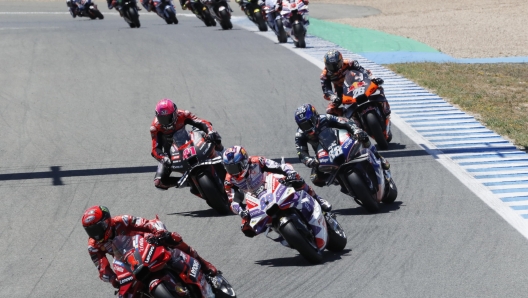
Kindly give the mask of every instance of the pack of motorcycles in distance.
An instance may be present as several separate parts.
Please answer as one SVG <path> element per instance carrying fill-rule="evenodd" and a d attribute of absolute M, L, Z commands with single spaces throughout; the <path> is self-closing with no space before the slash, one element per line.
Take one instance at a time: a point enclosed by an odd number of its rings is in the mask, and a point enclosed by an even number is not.
<path fill-rule="evenodd" d="M 284 0 L 280 10 L 261 0 L 236 0 L 249 19 L 258 26 L 260 31 L 267 31 L 270 27 L 277 36 L 279 43 L 286 43 L 289 36 L 297 47 L 306 48 L 305 37 L 309 23 L 308 16 L 308 5 L 302 0 Z M 232 9 L 226 0 L 180 0 L 182 9 L 189 9 L 207 26 L 217 26 L 217 21 L 224 30 L 232 29 L 231 17 Z M 140 0 L 141 5 L 148 11 L 156 13 L 168 24 L 178 24 L 175 7 L 172 0 Z M 109 3 L 109 8 L 115 7 L 123 18 L 131 28 L 139 28 L 141 24 L 139 18 L 137 0 L 114 0 Z M 103 15 L 92 0 L 68 0 L 67 4 L 72 17 L 87 17 L 91 19 L 104 19 Z"/>

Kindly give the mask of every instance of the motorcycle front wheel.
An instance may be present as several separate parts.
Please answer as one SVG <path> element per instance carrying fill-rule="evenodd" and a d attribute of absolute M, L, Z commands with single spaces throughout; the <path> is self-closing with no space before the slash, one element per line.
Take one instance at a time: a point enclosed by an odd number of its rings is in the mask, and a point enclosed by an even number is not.
<path fill-rule="evenodd" d="M 152 291 L 151 293 L 153 297 L 158 298 L 172 298 L 177 297 L 170 292 L 164 284 L 165 283 L 161 283 L 155 287 Z"/>
<path fill-rule="evenodd" d="M 199 177 L 197 181 L 205 196 L 204 200 L 205 199 L 208 205 L 219 213 L 219 214 L 224 215 L 229 214 L 230 212 L 229 202 L 226 200 L 225 195 L 220 192 L 217 188 L 215 184 L 212 180 L 208 175 L 204 175 Z"/>
<path fill-rule="evenodd" d="M 296 227 L 294 223 L 290 221 L 280 229 L 281 234 L 288 244 L 298 251 L 305 259 L 312 263 L 317 264 L 322 262 L 322 253 L 312 246 L 299 232 Z"/>
<path fill-rule="evenodd" d="M 388 143 L 383 132 L 383 130 L 377 116 L 372 112 L 370 112 L 365 116 L 368 127 L 372 136 L 375 140 L 378 146 L 378 149 L 383 150 L 387 150 L 388 148 Z"/>
<path fill-rule="evenodd" d="M 356 172 L 352 172 L 347 178 L 349 184 L 353 191 L 355 195 L 355 199 L 360 202 L 363 207 L 370 213 L 377 213 L 379 210 L 379 204 L 366 186 L 364 182 Z"/>
<path fill-rule="evenodd" d="M 347 239 L 345 234 L 342 228 L 335 218 L 332 217 L 328 215 L 327 221 L 328 243 L 327 241 L 326 249 L 333 252 L 337 252 L 341 251 L 345 248 L 347 243 Z M 336 228 L 334 231 L 333 225 L 336 224 Z"/>

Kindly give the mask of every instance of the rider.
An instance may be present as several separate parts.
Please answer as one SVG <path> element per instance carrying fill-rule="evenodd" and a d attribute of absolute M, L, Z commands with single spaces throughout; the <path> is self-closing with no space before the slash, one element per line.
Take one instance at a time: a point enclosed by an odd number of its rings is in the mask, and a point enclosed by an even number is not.
<path fill-rule="evenodd" d="M 75 18 L 77 17 L 75 16 L 79 16 L 81 15 L 81 11 L 79 5 L 80 0 L 67 0 L 66 3 L 69 8 L 69 11 L 72 17 Z"/>
<path fill-rule="evenodd" d="M 345 129 L 351 134 L 355 136 L 357 140 L 363 143 L 370 142 L 368 134 L 361 129 L 351 120 L 345 118 L 327 114 L 325 115 L 319 115 L 315 108 L 310 104 L 304 104 L 296 109 L 295 114 L 295 120 L 299 128 L 298 129 L 295 136 L 295 141 L 297 153 L 301 162 L 313 170 L 310 177 L 314 185 L 321 187 L 324 186 L 328 174 L 323 173 L 318 170 L 319 161 L 316 157 L 310 156 L 308 146 L 309 143 L 315 152 L 317 152 L 319 138 L 318 137 L 319 134 L 325 127 Z M 369 145 L 372 152 L 381 160 L 382 168 L 388 170 L 390 165 L 377 151 L 375 145 Z"/>
<path fill-rule="evenodd" d="M 247 225 L 250 219 L 249 211 L 245 209 L 241 202 L 237 202 L 236 195 L 237 191 L 241 191 L 245 193 L 251 193 L 256 191 L 265 184 L 267 173 L 274 173 L 284 175 L 287 181 L 295 181 L 294 185 L 296 190 L 304 190 L 319 203 L 323 211 L 327 212 L 331 210 L 331 204 L 316 194 L 314 190 L 308 185 L 303 180 L 290 164 L 280 164 L 270 159 L 260 156 L 249 156 L 244 148 L 240 146 L 234 146 L 225 150 L 223 154 L 223 161 L 227 174 L 225 180 L 224 186 L 230 202 L 233 213 L 238 214 L 245 220 L 242 226 L 242 230 L 246 236 L 253 237 L 255 232 Z"/>
<path fill-rule="evenodd" d="M 163 10 L 164 6 L 161 5 L 163 1 L 159 0 L 140 0 L 141 5 L 147 10 L 147 12 L 155 11 L 160 17 L 164 18 L 164 14 Z M 173 7 L 174 7 L 172 0 L 165 0 Z"/>
<path fill-rule="evenodd" d="M 155 117 L 150 127 L 152 143 L 152 149 L 151 154 L 159 163 L 154 180 L 155 187 L 164 190 L 176 185 L 179 178 L 174 177 L 170 177 L 172 162 L 170 158 L 170 148 L 172 144 L 174 134 L 181 130 L 185 130 L 185 125 L 191 125 L 206 133 L 206 139 L 216 143 L 215 150 L 222 151 L 223 147 L 220 136 L 217 132 L 213 130 L 211 123 L 203 119 L 200 119 L 190 112 L 186 110 L 181 110 L 177 109 L 176 104 L 169 99 L 162 99 L 157 104 L 155 110 Z M 201 196 L 192 182 L 190 192 L 197 196 Z"/>
<path fill-rule="evenodd" d="M 353 60 L 343 59 L 342 54 L 337 50 L 333 49 L 328 51 L 324 56 L 325 67 L 322 72 L 320 79 L 323 92 L 323 98 L 331 102 L 327 105 L 326 113 L 338 116 L 342 116 L 343 110 L 338 107 L 342 104 L 343 86 L 347 70 L 354 70 L 359 71 L 370 78 L 372 82 L 373 82 L 379 86 L 385 82 L 380 78 L 374 78 L 370 70 L 367 70 L 360 65 L 357 60 Z M 385 115 L 389 115 L 391 111 L 388 103 L 386 100 L 384 103 L 383 111 Z M 332 83 L 335 89 L 335 94 L 332 90 Z"/>
<path fill-rule="evenodd" d="M 168 232 L 162 222 L 157 219 L 149 220 L 139 217 L 128 215 L 123 215 L 111 217 L 108 208 L 103 206 L 92 206 L 85 211 L 82 217 L 82 224 L 89 237 L 88 242 L 88 251 L 91 258 L 98 270 L 100 279 L 106 282 L 110 282 L 115 288 L 119 288 L 119 284 L 115 273 L 112 269 L 106 254 L 114 255 L 112 244 L 113 239 L 117 235 L 126 235 L 131 236 L 139 234 L 142 235 L 149 233 L 153 234 L 146 237 L 153 237 L 161 240 L 165 242 L 169 249 L 173 249 L 172 254 L 176 259 L 180 254 L 179 250 L 184 252 L 199 261 L 203 267 L 206 274 L 217 275 L 217 269 L 210 263 L 202 258 L 195 250 L 182 240 L 182 238 L 177 232 Z"/>
<path fill-rule="evenodd" d="M 116 8 L 116 9 L 119 13 L 122 18 L 123 14 L 123 13 L 120 6 L 118 4 L 118 0 L 107 0 L 108 8 L 109 9 Z M 139 6 L 138 7 L 136 2 L 136 7 L 139 12 L 142 9 Z"/>

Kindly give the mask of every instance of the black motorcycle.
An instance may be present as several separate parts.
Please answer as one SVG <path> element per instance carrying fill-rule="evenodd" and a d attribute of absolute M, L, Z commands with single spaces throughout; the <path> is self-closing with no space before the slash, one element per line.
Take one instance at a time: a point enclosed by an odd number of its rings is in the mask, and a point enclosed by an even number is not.
<path fill-rule="evenodd" d="M 202 20 L 207 27 L 214 26 L 218 25 L 217 24 L 215 19 L 211 13 L 210 10 L 206 4 L 210 1 L 208 0 L 190 0 L 190 5 L 189 9 L 201 20 Z M 179 2 L 182 4 L 182 8 L 184 8 L 182 1 L 182 0 Z"/>
<path fill-rule="evenodd" d="M 78 11 L 76 15 L 74 11 L 74 4 L 70 1 L 65 2 L 70 9 L 70 14 L 75 18 L 78 14 L 78 16 L 83 17 L 88 17 L 93 20 L 94 19 L 98 18 L 99 19 L 104 19 L 104 17 L 102 13 L 98 10 L 97 5 L 90 0 L 82 0 L 77 7 Z"/>
<path fill-rule="evenodd" d="M 211 14 L 214 15 L 216 19 L 224 30 L 232 29 L 233 27 L 231 20 L 231 14 L 232 10 L 226 0 L 209 0 L 206 4 L 209 9 Z"/>
<path fill-rule="evenodd" d="M 136 0 L 118 0 L 118 7 L 120 8 L 120 12 L 125 21 L 128 23 L 131 28 L 139 28 L 141 25 L 139 19 L 139 14 L 138 12 Z"/>
<path fill-rule="evenodd" d="M 235 0 L 243 9 L 249 19 L 259 27 L 259 31 L 267 31 L 268 27 L 266 21 L 264 9 L 264 5 L 261 0 Z"/>
<path fill-rule="evenodd" d="M 223 166 L 221 156 L 215 151 L 216 143 L 207 139 L 204 132 L 194 129 L 189 132 L 182 129 L 173 134 L 173 143 L 171 147 L 170 152 L 172 163 L 171 170 L 182 173 L 183 175 L 178 182 L 176 186 L 178 188 L 191 185 L 197 189 L 201 196 L 207 203 L 211 207 L 221 214 L 226 214 L 230 213 L 230 203 L 224 189 L 224 181 L 226 172 Z"/>

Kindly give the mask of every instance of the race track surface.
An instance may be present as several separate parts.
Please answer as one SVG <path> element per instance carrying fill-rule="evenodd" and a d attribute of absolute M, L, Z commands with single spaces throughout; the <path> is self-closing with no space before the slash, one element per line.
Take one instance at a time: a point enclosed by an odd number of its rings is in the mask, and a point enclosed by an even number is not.
<path fill-rule="evenodd" d="M 81 214 L 87 207 L 97 204 L 108 206 L 113 215 L 128 214 L 150 218 L 158 214 L 170 230 L 178 231 L 199 253 L 223 271 L 241 297 L 518 297 L 527 292 L 528 248 L 526 240 L 429 155 L 396 128 L 390 151 L 381 153 L 390 160 L 399 195 L 397 202 L 375 215 L 368 214 L 354 202 L 334 188 L 317 189 L 318 193 L 331 201 L 348 236 L 348 245 L 342 254 L 325 253 L 325 263 L 315 266 L 309 264 L 295 252 L 263 237 L 247 238 L 239 231 L 240 219 L 236 215 L 219 217 L 203 202 L 185 190 L 157 191 L 152 183 L 156 162 L 150 155 L 149 127 L 157 100 L 166 97 L 174 99 L 180 109 L 188 109 L 211 122 L 220 133 L 226 146 L 241 144 L 252 154 L 278 158 L 284 156 L 308 180 L 309 170 L 297 162 L 293 140 L 296 127 L 292 112 L 301 104 L 312 101 L 321 112 L 325 108 L 318 81 L 320 70 L 289 50 L 251 32 L 238 28 L 228 31 L 205 27 L 197 18 L 180 16 L 180 25 L 167 25 L 159 17 L 143 13 L 141 29 L 131 29 L 116 15 L 107 15 L 103 21 L 72 19 L 68 14 L 3 14 L 0 19 L 0 120 L 2 124 L 0 150 L 0 240 L 0 297 L 113 297 L 113 287 L 101 282 L 87 252 L 87 237 L 80 223 Z M 19 11 L 5 4 L 0 7 L 2 11 Z M 39 11 L 27 4 L 26 11 Z M 102 13 L 109 12 L 101 4 Z"/>

